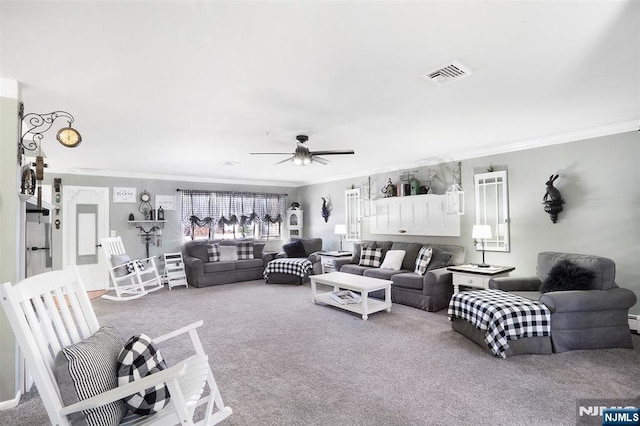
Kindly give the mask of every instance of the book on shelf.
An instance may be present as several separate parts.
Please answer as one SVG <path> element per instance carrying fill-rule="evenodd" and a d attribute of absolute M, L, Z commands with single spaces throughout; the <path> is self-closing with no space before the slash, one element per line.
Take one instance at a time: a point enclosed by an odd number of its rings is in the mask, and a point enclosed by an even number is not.
<path fill-rule="evenodd" d="M 329 295 L 332 299 L 341 304 L 356 304 L 361 302 L 361 296 L 354 292 L 346 290 L 342 290 L 340 291 L 334 291 L 329 293 Z"/>

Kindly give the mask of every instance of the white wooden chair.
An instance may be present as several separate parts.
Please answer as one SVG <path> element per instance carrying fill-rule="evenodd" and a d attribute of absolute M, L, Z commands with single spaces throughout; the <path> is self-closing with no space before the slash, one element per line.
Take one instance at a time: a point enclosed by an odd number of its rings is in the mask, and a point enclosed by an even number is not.
<path fill-rule="evenodd" d="M 181 252 L 177 252 L 173 253 L 163 253 L 164 267 L 164 273 L 168 288 L 171 290 L 175 286 L 179 286 L 183 285 L 188 288 L 183 258 Z"/>
<path fill-rule="evenodd" d="M 109 271 L 113 287 L 108 290 L 114 294 L 106 293 L 101 297 L 112 300 L 130 300 L 138 298 L 150 292 L 163 288 L 163 284 L 156 265 L 155 256 L 143 259 L 130 259 L 127 255 L 122 242 L 121 237 L 110 237 L 101 239 L 101 245 L 106 257 L 110 264 Z M 143 271 L 138 265 L 137 260 L 146 265 Z M 131 266 L 130 271 L 127 268 L 127 264 Z"/>
<path fill-rule="evenodd" d="M 28 278 L 15 285 L 8 282 L 0 285 L 0 301 L 24 356 L 29 370 L 33 377 L 52 425 L 69 426 L 68 415 L 104 405 L 161 383 L 167 384 L 171 397 L 169 403 L 159 412 L 150 416 L 135 416 L 130 411 L 121 424 L 133 425 L 150 424 L 212 425 L 220 422 L 232 414 L 232 410 L 224 405 L 196 330 L 201 325 L 200 321 L 160 337 L 153 338 L 153 342 L 161 348 L 161 343 L 185 333 L 190 337 L 195 354 L 161 371 L 67 406 L 62 402 L 60 389 L 56 381 L 54 361 L 58 352 L 64 347 L 80 342 L 99 330 L 99 324 L 76 267 L 72 266 L 65 270 L 48 272 Z M 204 419 L 194 424 L 193 416 L 196 407 L 205 405 Z"/>

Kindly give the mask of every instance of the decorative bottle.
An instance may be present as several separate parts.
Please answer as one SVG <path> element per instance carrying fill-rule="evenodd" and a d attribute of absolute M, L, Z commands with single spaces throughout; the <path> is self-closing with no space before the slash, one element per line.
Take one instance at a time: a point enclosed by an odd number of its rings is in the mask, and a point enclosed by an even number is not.
<path fill-rule="evenodd" d="M 164 210 L 161 205 L 158 209 L 157 212 L 157 219 L 158 221 L 162 221 L 165 220 L 164 215 Z"/>

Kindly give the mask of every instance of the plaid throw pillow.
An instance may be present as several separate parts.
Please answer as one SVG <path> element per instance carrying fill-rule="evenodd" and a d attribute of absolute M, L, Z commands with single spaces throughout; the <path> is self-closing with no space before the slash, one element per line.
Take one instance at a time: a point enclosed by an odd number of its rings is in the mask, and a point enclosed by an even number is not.
<path fill-rule="evenodd" d="M 415 268 L 414 272 L 419 275 L 424 275 L 431 260 L 432 254 L 432 247 L 423 246 L 419 251 L 416 259 Z"/>
<path fill-rule="evenodd" d="M 382 260 L 382 249 L 378 248 L 379 249 L 362 248 L 359 265 L 362 266 L 380 267 Z"/>
<path fill-rule="evenodd" d="M 216 262 L 220 261 L 220 253 L 218 244 L 209 244 L 207 247 L 208 258 L 209 262 Z"/>
<path fill-rule="evenodd" d="M 135 271 L 134 263 L 135 263 L 140 271 L 144 271 L 144 267 L 141 261 L 139 260 L 136 260 L 129 262 L 126 266 L 129 274 Z"/>
<path fill-rule="evenodd" d="M 254 251 L 254 247 L 253 242 L 238 242 L 237 247 L 238 259 L 241 260 L 253 259 L 254 257 L 253 253 Z"/>
<path fill-rule="evenodd" d="M 163 359 L 160 353 L 152 343 L 150 338 L 146 334 L 142 334 L 130 338 L 118 356 L 117 365 L 118 387 L 162 370 L 166 368 L 166 364 Z M 168 389 L 163 383 L 156 386 L 148 388 L 141 392 L 128 396 L 123 399 L 127 407 L 136 414 L 141 415 L 150 415 L 155 413 L 162 409 L 169 401 L 170 397 Z"/>

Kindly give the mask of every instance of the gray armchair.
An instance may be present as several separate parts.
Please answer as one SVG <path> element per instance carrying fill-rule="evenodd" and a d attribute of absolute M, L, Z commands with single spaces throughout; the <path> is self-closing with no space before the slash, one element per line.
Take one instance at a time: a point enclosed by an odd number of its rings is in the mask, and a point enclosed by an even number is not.
<path fill-rule="evenodd" d="M 311 261 L 313 268 L 308 275 L 321 274 L 322 272 L 321 259 L 319 253 L 322 249 L 322 238 L 298 238 L 296 237 L 289 240 L 283 247 L 283 251 L 277 254 L 276 258 L 306 258 Z M 308 276 L 301 279 L 295 275 L 280 273 L 271 273 L 268 282 L 287 284 L 300 284 L 309 280 Z"/>
<path fill-rule="evenodd" d="M 615 262 L 607 258 L 589 255 L 552 252 L 540 252 L 537 257 L 536 276 L 521 278 L 511 277 L 495 278 L 489 281 L 489 288 L 516 293 L 532 300 L 538 300 L 551 310 L 551 340 L 554 352 L 563 352 L 572 350 L 608 348 L 618 347 L 633 348 L 628 321 L 628 309 L 635 305 L 637 297 L 631 290 L 619 287 L 615 281 Z M 594 273 L 588 290 L 555 291 L 540 293 L 539 289 L 543 281 L 547 278 L 552 267 L 561 260 L 568 260 L 577 265 Z"/>

